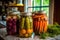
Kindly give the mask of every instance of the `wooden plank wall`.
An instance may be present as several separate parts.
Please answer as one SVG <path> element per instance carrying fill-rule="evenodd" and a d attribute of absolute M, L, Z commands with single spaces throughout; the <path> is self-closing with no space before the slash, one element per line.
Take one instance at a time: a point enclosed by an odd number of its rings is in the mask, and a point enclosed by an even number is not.
<path fill-rule="evenodd" d="M 55 0 L 54 3 L 54 22 L 56 22 L 60 24 L 60 0 Z"/>

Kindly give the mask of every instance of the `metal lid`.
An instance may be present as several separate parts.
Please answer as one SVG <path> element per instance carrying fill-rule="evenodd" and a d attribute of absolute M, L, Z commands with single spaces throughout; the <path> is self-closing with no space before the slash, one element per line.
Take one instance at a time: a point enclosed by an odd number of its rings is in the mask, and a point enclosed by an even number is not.
<path fill-rule="evenodd" d="M 31 16 L 33 14 L 29 12 L 21 12 L 21 15 L 26 16 Z"/>
<path fill-rule="evenodd" d="M 18 8 L 16 7 L 12 7 L 12 9 L 10 10 L 14 11 L 18 11 Z"/>
<path fill-rule="evenodd" d="M 45 14 L 47 12 L 43 11 L 36 11 L 32 13 L 34 13 L 39 14 L 37 13 L 41 14 Z"/>
<path fill-rule="evenodd" d="M 17 7 L 12 7 L 9 13 L 12 14 L 16 14 L 20 15 L 20 12 L 19 12 Z"/>

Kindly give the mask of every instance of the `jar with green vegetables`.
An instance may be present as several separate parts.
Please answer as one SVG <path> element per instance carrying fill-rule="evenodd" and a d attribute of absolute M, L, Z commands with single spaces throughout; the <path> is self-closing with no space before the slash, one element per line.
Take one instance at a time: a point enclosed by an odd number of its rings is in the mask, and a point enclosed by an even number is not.
<path fill-rule="evenodd" d="M 33 32 L 33 24 L 32 17 L 31 13 L 23 13 L 25 12 L 21 13 L 20 23 L 19 32 L 19 37 L 28 38 L 26 37 L 31 37 L 31 36 Z"/>

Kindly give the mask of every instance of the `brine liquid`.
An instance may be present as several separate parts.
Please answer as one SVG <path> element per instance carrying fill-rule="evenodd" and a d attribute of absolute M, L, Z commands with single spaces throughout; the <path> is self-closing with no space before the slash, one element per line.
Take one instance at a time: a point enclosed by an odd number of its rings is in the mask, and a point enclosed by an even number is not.
<path fill-rule="evenodd" d="M 33 26 L 34 32 L 38 34 L 42 32 L 46 32 L 47 30 L 47 19 L 46 15 L 42 14 L 37 15 L 37 14 L 33 16 Z"/>
<path fill-rule="evenodd" d="M 16 26 L 17 19 L 9 18 L 7 21 L 7 34 L 10 35 L 15 35 L 17 31 L 17 27 L 16 29 L 17 25 Z"/>
<path fill-rule="evenodd" d="M 31 36 L 33 32 L 33 22 L 31 17 L 29 16 L 23 16 L 20 18 L 20 22 L 19 33 L 19 37 L 24 37 L 24 38 L 28 37 L 32 37 Z"/>

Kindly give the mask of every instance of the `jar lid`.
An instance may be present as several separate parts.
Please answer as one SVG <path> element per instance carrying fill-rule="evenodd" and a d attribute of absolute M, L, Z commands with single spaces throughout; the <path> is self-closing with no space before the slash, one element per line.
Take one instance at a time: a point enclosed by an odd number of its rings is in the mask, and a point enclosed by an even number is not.
<path fill-rule="evenodd" d="M 17 7 L 12 7 L 9 12 L 9 14 L 15 14 L 16 16 L 16 14 L 20 15 L 20 12 L 19 12 Z"/>
<path fill-rule="evenodd" d="M 29 12 L 28 12 L 25 14 L 28 16 L 33 14 Z"/>
<path fill-rule="evenodd" d="M 43 11 L 36 11 L 32 13 L 39 14 L 45 14 L 47 12 Z"/>
<path fill-rule="evenodd" d="M 47 12 L 45 11 L 39 11 L 43 14 L 45 14 Z"/>
<path fill-rule="evenodd" d="M 12 7 L 12 9 L 10 10 L 14 11 L 18 11 L 18 8 L 16 7 Z"/>
<path fill-rule="evenodd" d="M 26 16 L 31 16 L 33 14 L 29 12 L 21 12 L 20 16 L 21 15 Z"/>
<path fill-rule="evenodd" d="M 20 12 L 18 11 L 16 12 L 12 12 L 12 14 L 16 14 L 20 15 Z"/>

